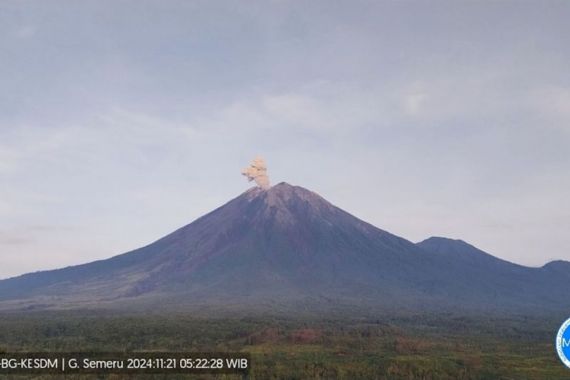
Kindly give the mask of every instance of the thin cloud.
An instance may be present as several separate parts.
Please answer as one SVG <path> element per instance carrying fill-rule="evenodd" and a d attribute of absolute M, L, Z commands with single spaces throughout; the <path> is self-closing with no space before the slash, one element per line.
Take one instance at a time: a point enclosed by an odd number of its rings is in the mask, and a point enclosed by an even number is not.
<path fill-rule="evenodd" d="M 567 205 L 570 137 L 568 49 L 561 49 L 570 30 L 566 17 L 569 3 L 535 4 L 452 2 L 426 5 L 422 2 L 373 2 L 357 6 L 352 3 L 311 2 L 310 7 L 293 2 L 266 2 L 230 11 L 212 1 L 194 5 L 146 3 L 147 12 L 132 13 L 136 2 L 127 0 L 111 8 L 99 2 L 44 6 L 38 2 L 13 2 L 0 17 L 7 38 L 0 40 L 0 48 L 6 52 L 0 74 L 0 231 L 13 231 L 23 226 L 60 224 L 73 227 L 73 233 L 57 230 L 34 233 L 35 243 L 5 246 L 0 257 L 0 276 L 91 261 L 139 247 L 206 213 L 247 188 L 238 171 L 258 153 L 270 162 L 272 182 L 283 180 L 310 188 L 367 221 L 410 239 L 421 240 L 430 235 L 459 237 L 504 258 L 525 264 L 544 264 L 546 249 L 549 257 L 569 259 L 570 210 Z M 548 18 L 548 22 L 537 22 L 537 14 Z"/>

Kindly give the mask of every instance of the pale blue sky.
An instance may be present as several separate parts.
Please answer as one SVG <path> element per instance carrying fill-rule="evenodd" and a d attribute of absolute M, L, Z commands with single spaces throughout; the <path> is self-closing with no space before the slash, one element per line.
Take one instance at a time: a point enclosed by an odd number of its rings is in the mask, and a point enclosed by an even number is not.
<path fill-rule="evenodd" d="M 0 278 L 106 258 L 146 244 L 191 221 L 246 190 L 250 185 L 238 173 L 255 155 L 265 156 L 273 183 L 285 181 L 312 189 L 338 206 L 383 229 L 417 242 L 432 235 L 460 238 L 507 260 L 537 267 L 552 259 L 570 259 L 570 43 L 570 1 L 164 1 L 5 1 L 0 2 Z"/>

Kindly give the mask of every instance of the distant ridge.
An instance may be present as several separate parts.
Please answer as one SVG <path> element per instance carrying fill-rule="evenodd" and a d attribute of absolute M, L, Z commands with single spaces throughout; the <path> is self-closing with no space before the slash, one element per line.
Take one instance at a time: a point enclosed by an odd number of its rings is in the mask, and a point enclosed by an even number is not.
<path fill-rule="evenodd" d="M 529 268 L 496 258 L 460 240 L 433 237 L 416 244 L 373 226 L 332 205 L 319 195 L 301 187 L 281 183 L 267 190 L 252 188 L 222 206 L 148 246 L 106 260 L 50 271 L 33 273 L 0 281 L 0 309 L 148 308 L 164 310 L 264 310 L 290 312 L 301 310 L 417 310 L 463 310 L 504 312 L 565 310 L 570 307 L 567 290 L 570 285 L 570 263 L 559 261 L 550 263 L 541 268 Z"/>

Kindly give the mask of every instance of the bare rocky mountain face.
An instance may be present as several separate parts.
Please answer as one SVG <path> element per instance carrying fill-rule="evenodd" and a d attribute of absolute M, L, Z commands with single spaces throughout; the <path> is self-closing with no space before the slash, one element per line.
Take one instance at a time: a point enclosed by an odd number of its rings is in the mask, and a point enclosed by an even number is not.
<path fill-rule="evenodd" d="M 50 271 L 38 272 L 0 281 L 0 309 L 71 309 L 90 308 L 175 310 L 228 311 L 271 311 L 294 312 L 301 310 L 360 310 L 409 311 L 432 310 L 495 312 L 548 312 L 569 309 L 570 299 L 566 296 L 570 281 L 569 262 L 552 262 L 541 268 L 529 268 L 498 259 L 464 242 L 442 238 L 432 238 L 416 244 L 377 228 L 332 205 L 317 194 L 300 187 L 282 183 L 268 189 L 253 188 L 219 208 L 148 246 L 102 261 Z"/>

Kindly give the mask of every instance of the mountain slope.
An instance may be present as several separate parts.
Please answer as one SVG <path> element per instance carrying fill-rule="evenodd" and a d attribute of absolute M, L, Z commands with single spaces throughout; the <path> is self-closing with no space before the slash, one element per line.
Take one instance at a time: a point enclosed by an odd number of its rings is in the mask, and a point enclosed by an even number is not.
<path fill-rule="evenodd" d="M 556 298 L 562 285 L 570 285 L 568 277 L 551 274 L 547 269 L 527 268 L 502 261 L 463 243 L 430 239 L 416 245 L 362 221 L 331 204 L 318 195 L 303 188 L 282 183 L 267 190 L 253 188 L 196 221 L 145 247 L 110 259 L 53 271 L 33 273 L 0 282 L 0 308 L 32 307 L 129 307 L 140 304 L 190 308 L 206 305 L 221 307 L 231 304 L 247 305 L 254 308 L 294 310 L 309 305 L 316 309 L 342 304 L 378 309 L 428 309 L 455 308 L 510 310 L 541 307 L 549 309 L 561 307 Z"/>
<path fill-rule="evenodd" d="M 548 309 L 567 308 L 569 303 L 564 298 L 561 286 L 568 283 L 570 272 L 557 267 L 531 268 L 512 263 L 493 256 L 463 241 L 439 237 L 432 237 L 416 244 L 421 248 L 430 253 L 445 264 L 445 268 L 451 273 L 456 273 L 462 279 L 456 279 L 456 283 L 471 283 L 472 290 L 465 292 L 465 296 L 473 302 L 473 298 L 479 298 L 482 302 L 482 306 L 491 309 L 502 309 L 522 307 L 539 309 L 544 308 Z"/>

